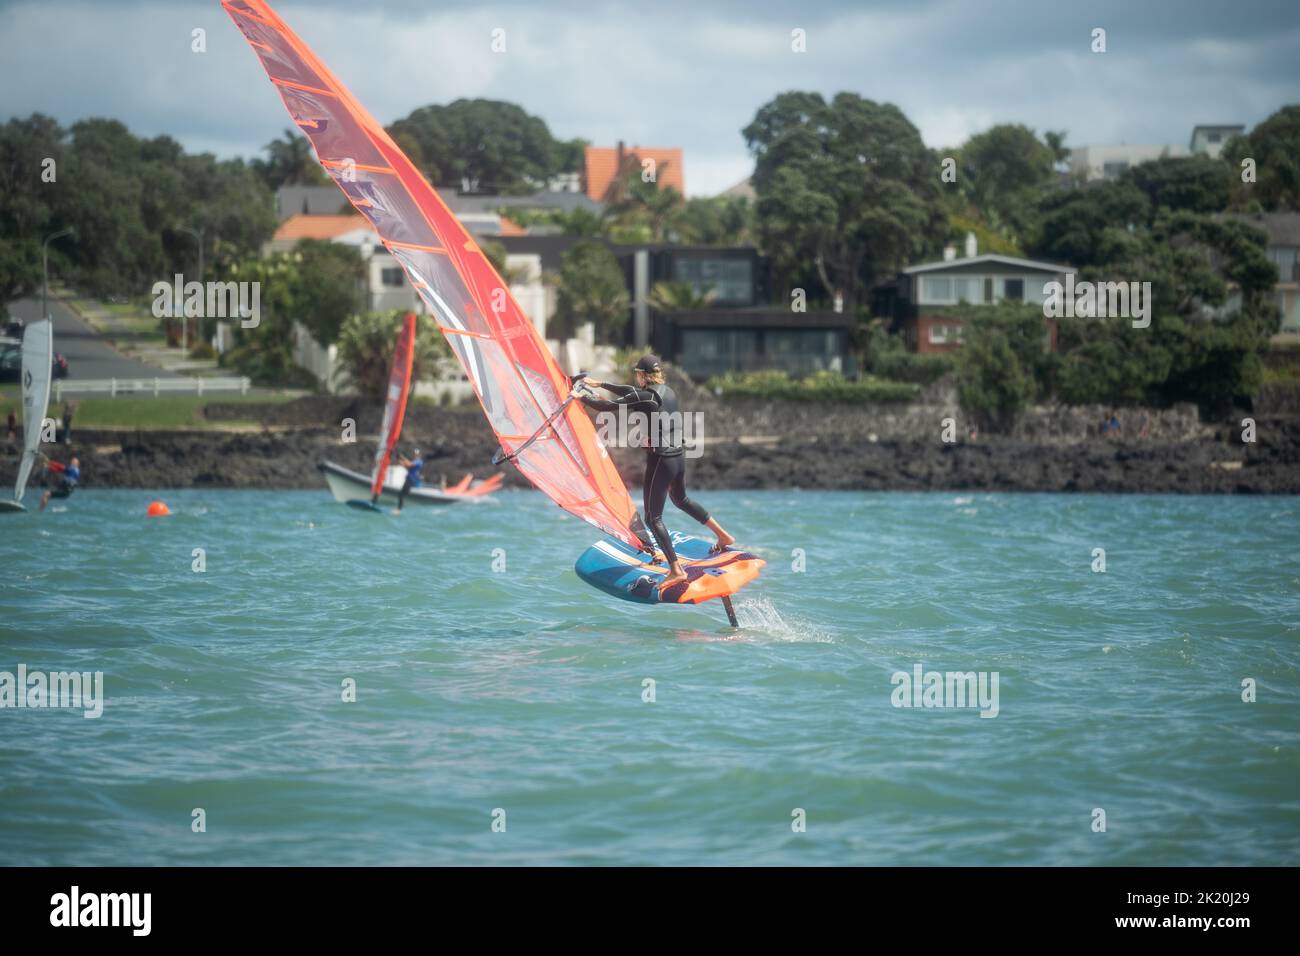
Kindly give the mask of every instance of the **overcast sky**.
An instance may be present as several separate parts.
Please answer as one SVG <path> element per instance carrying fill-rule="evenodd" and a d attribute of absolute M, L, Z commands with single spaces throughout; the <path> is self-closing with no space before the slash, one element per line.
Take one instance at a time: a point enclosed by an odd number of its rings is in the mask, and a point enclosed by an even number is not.
<path fill-rule="evenodd" d="M 1066 129 L 1069 144 L 1186 143 L 1196 123 L 1257 123 L 1284 104 L 1300 102 L 1300 4 L 1293 0 L 1089 0 L 883 0 L 854 3 L 678 0 L 504 3 L 399 0 L 272 0 L 272 6 L 385 125 L 420 106 L 474 96 L 512 101 L 545 120 L 556 137 L 683 148 L 687 192 L 711 195 L 746 177 L 752 168 L 740 131 L 769 98 L 785 90 L 847 91 L 899 105 L 933 147 L 952 146 L 997 122 L 1022 122 L 1037 130 Z M 288 125 L 288 116 L 249 47 L 216 0 L 0 0 L 0 119 L 43 111 L 66 124 L 91 115 L 120 119 L 137 135 L 170 134 L 190 150 L 251 157 Z M 207 53 L 190 53 L 190 33 L 196 26 L 207 29 Z M 1107 30 L 1107 53 L 1091 53 L 1091 30 Z M 807 53 L 791 52 L 791 30 L 806 30 Z M 504 29 L 507 52 L 492 52 L 491 34 Z"/>

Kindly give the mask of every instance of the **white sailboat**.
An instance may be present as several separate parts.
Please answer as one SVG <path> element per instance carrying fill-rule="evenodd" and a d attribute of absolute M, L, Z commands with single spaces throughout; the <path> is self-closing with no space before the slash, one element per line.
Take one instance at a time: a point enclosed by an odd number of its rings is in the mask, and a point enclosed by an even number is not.
<path fill-rule="evenodd" d="M 52 338 L 52 322 L 47 319 L 32 323 L 25 328 L 22 347 L 22 386 L 24 449 L 18 471 L 12 501 L 0 500 L 0 513 L 25 511 L 22 501 L 26 486 L 39 455 L 42 432 L 50 394 L 53 355 Z"/>

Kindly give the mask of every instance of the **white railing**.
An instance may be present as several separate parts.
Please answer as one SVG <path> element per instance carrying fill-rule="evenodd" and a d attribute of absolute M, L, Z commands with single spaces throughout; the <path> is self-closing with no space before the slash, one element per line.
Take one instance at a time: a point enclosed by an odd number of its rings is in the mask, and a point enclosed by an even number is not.
<path fill-rule="evenodd" d="M 248 377 L 222 377 L 156 378 L 116 378 L 93 380 L 75 380 L 67 381 L 56 379 L 54 383 L 54 397 L 56 402 L 62 400 L 64 393 L 107 393 L 112 397 L 122 394 L 159 396 L 165 393 L 193 393 L 200 396 L 210 392 L 225 392 L 236 391 L 245 396 L 252 384 Z"/>

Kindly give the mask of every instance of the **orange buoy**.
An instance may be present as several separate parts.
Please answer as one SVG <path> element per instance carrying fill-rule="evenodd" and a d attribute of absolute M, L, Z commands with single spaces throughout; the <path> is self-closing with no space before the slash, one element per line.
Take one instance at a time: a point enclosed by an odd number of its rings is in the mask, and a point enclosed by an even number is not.
<path fill-rule="evenodd" d="M 155 500 L 149 504 L 147 511 L 147 516 L 166 516 L 170 515 L 170 511 L 167 505 L 163 502 L 159 500 Z"/>

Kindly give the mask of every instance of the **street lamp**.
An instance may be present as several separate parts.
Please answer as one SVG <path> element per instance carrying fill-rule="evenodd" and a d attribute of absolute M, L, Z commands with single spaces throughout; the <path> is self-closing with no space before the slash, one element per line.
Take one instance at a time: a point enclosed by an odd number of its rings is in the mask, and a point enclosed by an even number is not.
<path fill-rule="evenodd" d="M 198 243 L 198 281 L 202 285 L 204 270 L 204 226 L 197 229 L 177 224 L 175 231 L 186 233 L 195 237 Z M 182 309 L 182 350 L 187 352 L 188 332 L 188 318 Z"/>
<path fill-rule="evenodd" d="M 69 227 L 46 236 L 43 241 L 42 246 L 43 279 L 42 292 L 42 307 L 41 314 L 43 318 L 49 318 L 47 301 L 48 297 L 48 244 L 56 239 L 66 236 L 75 236 L 75 227 Z"/>

